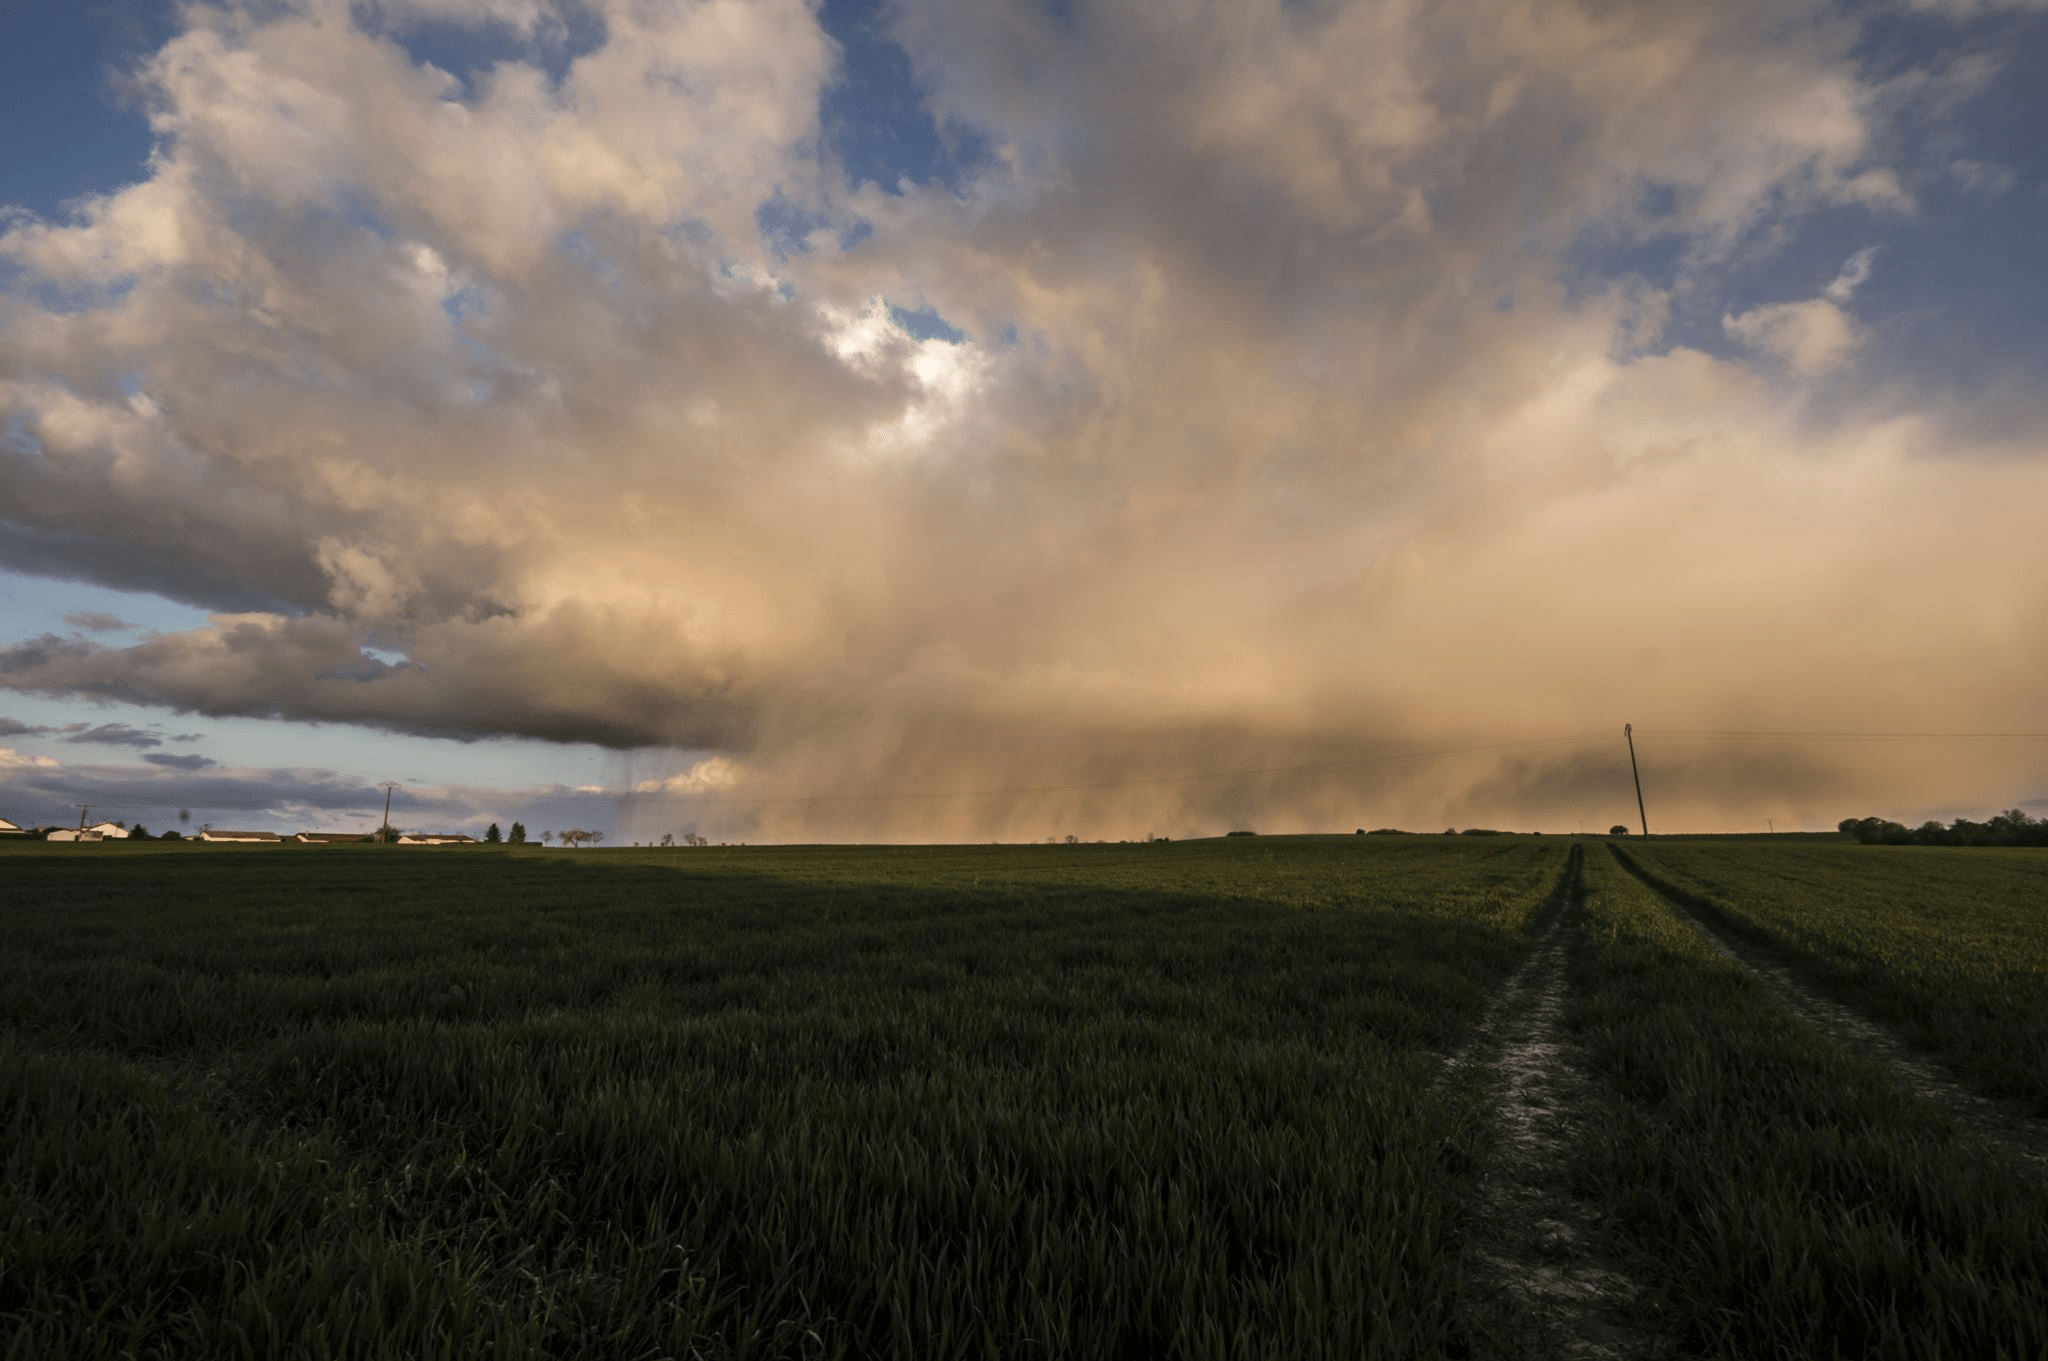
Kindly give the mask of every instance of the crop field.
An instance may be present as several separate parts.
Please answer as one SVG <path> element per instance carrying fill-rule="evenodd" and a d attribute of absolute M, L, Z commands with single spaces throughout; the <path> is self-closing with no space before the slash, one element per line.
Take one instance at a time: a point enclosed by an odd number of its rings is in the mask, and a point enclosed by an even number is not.
<path fill-rule="evenodd" d="M 1664 888 L 1744 934 L 1785 952 L 1821 986 L 1893 1023 L 1998 1094 L 2029 1102 L 2037 1116 L 2048 1117 L 2048 856 L 2033 848 L 1893 847 L 1874 857 L 1870 847 L 1841 843 L 1789 844 L 1681 842 L 1636 849 L 1635 862 Z"/>
<path fill-rule="evenodd" d="M 1792 1016 L 1595 839 L 1409 836 L 1019 847 L 610 850 L 15 845 L 0 847 L 0 1356 L 1269 1357 L 1620 1355 L 2038 1357 L 2048 1353 L 2048 1178 L 1974 1137 L 1885 1067 Z M 2036 860 L 1816 845 L 1815 883 L 1901 864 L 1903 891 L 1970 905 L 1940 946 L 2024 929 L 1997 895 Z M 1658 842 L 1627 848 L 1643 867 L 1756 912 L 1779 848 Z"/>

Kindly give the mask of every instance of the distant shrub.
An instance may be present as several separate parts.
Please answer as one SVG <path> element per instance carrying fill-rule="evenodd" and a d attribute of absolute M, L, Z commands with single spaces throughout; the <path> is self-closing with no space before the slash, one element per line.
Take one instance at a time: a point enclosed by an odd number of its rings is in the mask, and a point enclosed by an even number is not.
<path fill-rule="evenodd" d="M 1257 832 L 1247 829 L 1229 831 L 1226 835 L 1230 837 L 1245 837 L 1257 835 Z"/>
<path fill-rule="evenodd" d="M 1475 828 L 1466 828 L 1461 834 L 1468 836 L 1495 836 L 1505 834 L 1497 829 Z"/>
<path fill-rule="evenodd" d="M 1369 833 L 1360 830 L 1359 835 L 1373 835 L 1377 836 L 1392 835 L 1409 835 L 1404 829 L 1384 827 L 1376 829 Z"/>
<path fill-rule="evenodd" d="M 1629 834 L 1629 828 L 1624 825 L 1616 824 L 1610 828 L 1609 834 L 1615 836 L 1625 836 Z"/>

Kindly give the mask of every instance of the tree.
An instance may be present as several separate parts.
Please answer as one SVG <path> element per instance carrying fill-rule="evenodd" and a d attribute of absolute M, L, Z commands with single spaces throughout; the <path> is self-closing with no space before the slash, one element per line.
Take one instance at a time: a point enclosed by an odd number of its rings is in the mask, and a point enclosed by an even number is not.
<path fill-rule="evenodd" d="M 493 821 L 488 828 L 484 837 L 485 842 L 491 844 L 498 844 L 503 840 L 499 825 Z"/>
<path fill-rule="evenodd" d="M 521 822 L 515 821 L 512 825 L 508 837 L 508 843 L 516 845 L 525 844 L 527 840 L 527 830 Z"/>
<path fill-rule="evenodd" d="M 675 846 L 675 839 L 673 833 L 663 834 L 659 843 L 659 847 L 668 848 Z"/>
<path fill-rule="evenodd" d="M 580 829 L 569 829 L 556 834 L 559 841 L 568 846 L 575 846 L 583 844 L 597 844 L 603 840 L 603 832 Z"/>
<path fill-rule="evenodd" d="M 158 839 L 169 841 L 178 841 L 183 839 L 180 833 L 173 829 L 161 833 Z"/>
<path fill-rule="evenodd" d="M 1610 828 L 1610 835 L 1615 836 L 1625 836 L 1629 834 L 1629 829 L 1626 825 L 1616 824 Z"/>
<path fill-rule="evenodd" d="M 131 837 L 137 839 L 147 839 L 150 835 L 142 823 L 138 822 L 133 825 L 130 834 Z"/>

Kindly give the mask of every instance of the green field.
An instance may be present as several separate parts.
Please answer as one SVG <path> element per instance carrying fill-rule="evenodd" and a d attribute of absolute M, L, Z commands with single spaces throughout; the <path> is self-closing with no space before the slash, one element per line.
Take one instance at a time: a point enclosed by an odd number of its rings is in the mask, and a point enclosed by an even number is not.
<path fill-rule="evenodd" d="M 1715 1355 L 1850 1355 L 2036 1357 L 2048 1350 L 2048 1193 L 2037 1174 L 1985 1155 L 1867 1061 L 1828 1048 L 1693 938 L 1593 840 L 1581 882 L 1568 838 L 1305 837 L 1100 846 L 616 850 L 11 845 L 0 849 L 0 1356 L 1236 1357 L 1517 1356 L 1559 1341 L 1471 1268 L 1486 1234 L 1497 1087 L 1444 1074 L 1545 931 L 1570 933 L 1570 1026 L 1599 1093 L 1563 1178 L 1650 1270 L 1667 1352 Z M 2037 864 L 1961 851 L 1931 881 L 1972 891 Z M 1821 847 L 1850 872 L 1923 860 L 1915 848 Z M 1631 847 L 1678 877 L 1688 846 Z"/>
<path fill-rule="evenodd" d="M 1893 1024 L 1995 1093 L 2028 1102 L 2037 1116 L 2048 1117 L 2048 854 L 2033 848 L 1868 847 L 1849 843 L 1792 844 L 1660 843 L 1637 849 L 1636 862 L 1661 887 L 1744 935 L 1783 951 L 1801 971 L 1830 992 Z"/>

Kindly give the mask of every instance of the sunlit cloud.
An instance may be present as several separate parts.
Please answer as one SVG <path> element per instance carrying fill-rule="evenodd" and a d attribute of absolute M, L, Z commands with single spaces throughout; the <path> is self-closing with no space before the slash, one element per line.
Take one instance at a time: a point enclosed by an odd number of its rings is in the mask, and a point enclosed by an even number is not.
<path fill-rule="evenodd" d="M 37 695 L 468 738 L 514 735 L 643 752 L 631 775 L 571 793 L 621 798 L 622 835 L 697 827 L 736 837 L 1108 834 L 1570 818 L 1600 802 L 1610 754 L 1418 755 L 1647 726 L 1794 731 L 1917 725 L 1931 706 L 2015 731 L 2037 726 L 2048 617 L 2042 442 L 1985 439 L 1976 416 L 1908 396 L 1869 314 L 1887 228 L 1919 212 L 1920 185 L 1892 149 L 1932 100 L 1861 64 L 1857 15 L 1817 4 L 1079 5 L 1071 18 L 1002 0 L 907 0 L 887 11 L 934 119 L 988 148 L 950 183 L 854 184 L 819 120 L 843 57 L 803 2 L 597 3 L 594 45 L 562 58 L 565 11 L 544 0 L 295 0 L 258 9 L 196 3 L 142 71 L 158 146 L 145 178 L 51 221 L 16 214 L 0 236 L 17 280 L 0 299 L 0 559 L 18 569 L 149 588 L 215 611 L 207 625 L 120 642 L 107 624 L 0 642 L 0 684 Z M 1665 748 L 1671 814 L 1734 823 L 1768 807 L 1823 820 L 2030 779 L 2024 756 Z M 1816 279 L 1761 297 L 1733 284 L 1799 225 L 1833 214 L 1856 225 Z M 407 50 L 409 25 L 486 26 L 527 53 L 459 80 Z M 2003 192 L 1989 164 L 1946 172 L 1981 193 Z M 1982 87 L 1947 71 L 1944 114 Z M 226 777 L 156 756 L 155 776 Z"/>

